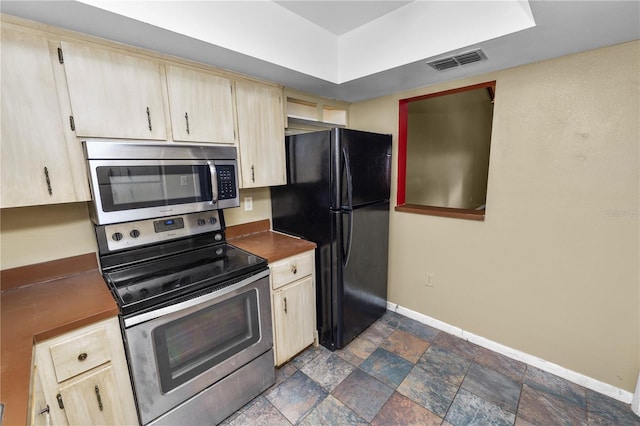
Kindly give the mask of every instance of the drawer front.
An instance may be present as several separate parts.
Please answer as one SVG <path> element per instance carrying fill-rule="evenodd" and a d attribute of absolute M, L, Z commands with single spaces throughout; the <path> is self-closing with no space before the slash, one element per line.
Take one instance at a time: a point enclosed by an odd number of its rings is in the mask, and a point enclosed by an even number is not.
<path fill-rule="evenodd" d="M 271 267 L 272 285 L 273 289 L 279 288 L 296 280 L 312 274 L 314 266 L 314 252 L 310 251 L 303 254 L 291 257 L 275 263 Z"/>
<path fill-rule="evenodd" d="M 81 334 L 59 343 L 54 344 L 50 346 L 50 351 L 58 383 L 60 383 L 70 378 L 103 364 L 111 360 L 108 335 L 104 328 L 100 328 L 87 333 Z"/>

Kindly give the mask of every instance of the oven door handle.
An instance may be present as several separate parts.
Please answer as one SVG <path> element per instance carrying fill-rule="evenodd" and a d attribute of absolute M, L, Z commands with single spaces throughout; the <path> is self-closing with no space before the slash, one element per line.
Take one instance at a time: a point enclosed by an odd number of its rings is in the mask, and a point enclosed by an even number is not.
<path fill-rule="evenodd" d="M 210 176 L 212 191 L 212 197 L 211 204 L 214 205 L 217 203 L 218 199 L 218 188 L 217 173 L 216 168 L 214 162 L 210 161 L 206 161 L 209 168 Z"/>
<path fill-rule="evenodd" d="M 213 291 L 198 297 L 148 312 L 128 318 L 124 319 L 124 324 L 126 328 L 167 315 L 181 311 L 217 298 L 245 286 L 262 278 L 269 276 L 269 268 L 250 276 L 237 283 L 218 291 Z"/>

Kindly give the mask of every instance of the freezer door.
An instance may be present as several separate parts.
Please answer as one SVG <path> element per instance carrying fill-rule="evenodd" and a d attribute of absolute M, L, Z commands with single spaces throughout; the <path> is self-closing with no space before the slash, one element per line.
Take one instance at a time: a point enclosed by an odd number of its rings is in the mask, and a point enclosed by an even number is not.
<path fill-rule="evenodd" d="M 330 216 L 329 218 L 331 192 L 330 155 L 330 131 L 325 131 L 299 135 L 287 136 L 285 140 L 287 171 L 287 185 L 271 187 L 272 213 L 272 222 L 274 230 L 296 235 L 319 244 L 330 241 Z"/>
<path fill-rule="evenodd" d="M 339 173 L 334 179 L 340 190 L 338 203 L 341 208 L 351 208 L 379 201 L 388 200 L 390 195 L 391 141 L 391 136 L 381 134 L 345 129 L 334 129 L 334 136 L 338 140 L 333 147 L 338 151 L 335 155 L 338 162 L 334 163 Z"/>
<path fill-rule="evenodd" d="M 339 349 L 345 346 L 370 325 L 383 315 L 386 310 L 387 290 L 389 224 L 389 202 L 385 201 L 358 208 L 334 216 L 340 219 L 334 222 L 340 230 L 336 243 L 339 261 L 334 266 L 338 269 L 333 275 L 338 281 L 333 287 L 338 295 L 334 299 L 334 318 L 335 324 L 334 333 L 335 347 Z"/>

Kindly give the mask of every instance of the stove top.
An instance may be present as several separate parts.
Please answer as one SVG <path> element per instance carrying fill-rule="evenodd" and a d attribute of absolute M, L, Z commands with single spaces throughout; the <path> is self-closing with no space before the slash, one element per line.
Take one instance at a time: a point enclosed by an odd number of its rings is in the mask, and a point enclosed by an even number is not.
<path fill-rule="evenodd" d="M 170 254 L 132 265 L 113 268 L 103 274 L 115 297 L 122 314 L 137 312 L 169 302 L 177 297 L 204 289 L 227 284 L 231 281 L 267 267 L 267 260 L 225 243 L 218 243 L 212 245 L 175 254 Z"/>
<path fill-rule="evenodd" d="M 227 243 L 224 237 L 224 217 L 222 211 L 206 211 L 137 221 L 95 226 L 102 273 L 118 304 L 122 315 L 142 312 L 173 303 L 179 298 L 189 297 L 193 294 L 211 290 L 238 281 L 244 277 L 268 268 L 266 260 Z"/>

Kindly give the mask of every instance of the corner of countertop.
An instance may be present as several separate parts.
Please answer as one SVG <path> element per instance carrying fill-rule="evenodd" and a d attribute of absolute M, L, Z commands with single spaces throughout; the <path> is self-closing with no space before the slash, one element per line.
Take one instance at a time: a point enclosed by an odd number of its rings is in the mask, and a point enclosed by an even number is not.
<path fill-rule="evenodd" d="M 270 222 L 269 218 L 257 221 L 251 222 L 230 226 L 226 228 L 226 236 L 227 240 L 231 240 L 251 235 L 265 232 L 269 232 L 271 229 Z"/>

